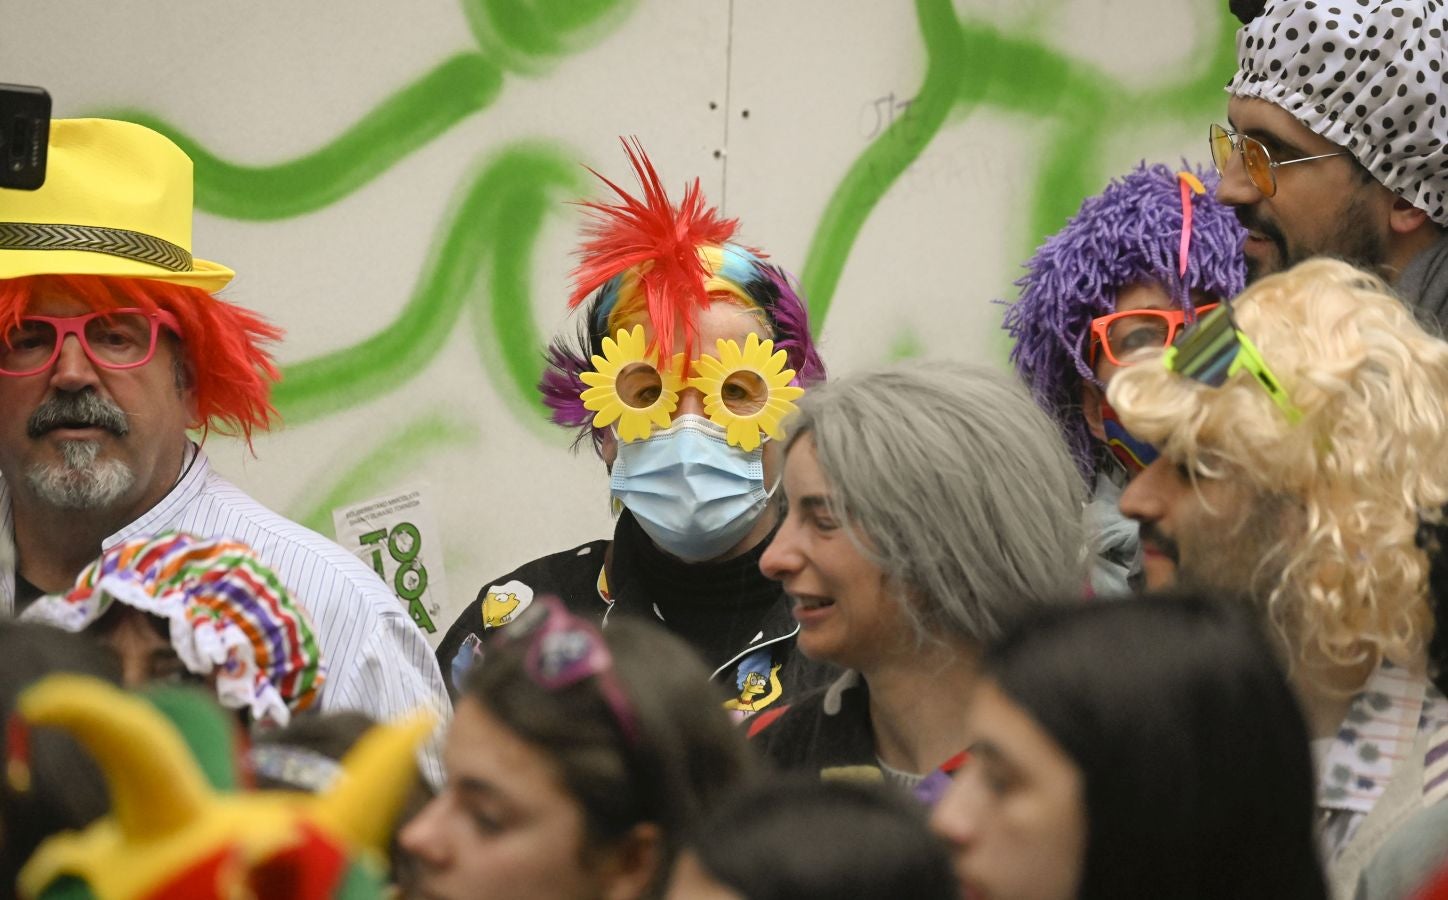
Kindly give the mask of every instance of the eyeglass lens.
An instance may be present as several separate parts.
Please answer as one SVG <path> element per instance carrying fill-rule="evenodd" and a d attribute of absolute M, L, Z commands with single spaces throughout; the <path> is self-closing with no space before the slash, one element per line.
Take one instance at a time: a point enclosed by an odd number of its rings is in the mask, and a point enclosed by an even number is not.
<path fill-rule="evenodd" d="M 150 318 L 143 314 L 122 313 L 91 318 L 79 333 L 90 357 L 103 366 L 123 367 L 139 364 L 151 353 L 155 332 Z M 0 346 L 0 371 L 13 374 L 27 374 L 47 366 L 56 352 L 58 332 L 54 323 L 33 319 L 22 319 L 18 324 L 8 329 Z"/>
<path fill-rule="evenodd" d="M 1261 143 L 1245 135 L 1231 133 L 1216 125 L 1211 125 L 1209 143 L 1214 165 L 1219 176 L 1224 177 L 1236 144 L 1242 152 L 1244 169 L 1255 187 L 1265 196 L 1275 195 L 1275 177 L 1269 154 Z"/>
<path fill-rule="evenodd" d="M 1228 308 L 1225 304 L 1200 317 L 1195 326 L 1185 332 L 1177 345 L 1171 368 L 1184 376 L 1213 387 L 1219 387 L 1226 382 L 1230 367 L 1241 346 Z"/>
<path fill-rule="evenodd" d="M 645 363 L 635 363 L 627 366 L 616 377 L 615 388 L 622 403 L 634 409 L 649 409 L 658 399 L 662 390 L 662 379 L 657 369 Z"/>
<path fill-rule="evenodd" d="M 1171 324 L 1162 316 L 1149 311 L 1122 316 L 1114 320 L 1107 329 L 1107 342 L 1113 356 L 1120 361 L 1134 351 L 1146 348 L 1161 348 L 1167 345 L 1172 335 Z"/>
<path fill-rule="evenodd" d="M 725 378 L 720 387 L 720 400 L 726 408 L 737 415 L 752 415 L 763 408 L 769 397 L 769 391 L 763 379 L 757 374 L 751 371 L 741 369 L 732 373 Z"/>

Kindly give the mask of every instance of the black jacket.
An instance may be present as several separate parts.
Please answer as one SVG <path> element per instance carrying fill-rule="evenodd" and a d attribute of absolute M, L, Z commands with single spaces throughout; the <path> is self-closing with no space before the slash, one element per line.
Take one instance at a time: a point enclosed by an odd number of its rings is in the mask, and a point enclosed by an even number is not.
<path fill-rule="evenodd" d="M 848 670 L 830 685 L 810 692 L 793 703 L 777 705 L 751 721 L 747 727 L 750 743 L 778 768 L 816 773 L 822 778 L 842 777 L 857 780 L 879 780 L 908 786 L 916 798 L 933 807 L 966 757 L 964 750 L 912 786 L 910 776 L 889 775 L 880 764 L 871 723 L 868 686 L 858 672 Z"/>
<path fill-rule="evenodd" d="M 573 613 L 596 620 L 604 627 L 618 616 L 649 616 L 692 645 L 713 672 L 713 680 L 720 685 L 725 706 L 740 719 L 827 682 L 839 672 L 834 667 L 809 661 L 795 650 L 797 627 L 781 587 L 761 574 L 757 565 L 769 539 L 741 557 L 717 563 L 686 563 L 659 551 L 626 510 L 619 518 L 613 541 L 601 540 L 537 559 L 488 583 L 451 626 L 436 652 L 444 674 L 449 675 L 465 636 L 508 624 L 539 595 L 557 595 Z"/>
<path fill-rule="evenodd" d="M 749 741 L 780 769 L 810 771 L 825 777 L 840 775 L 866 779 L 882 778 L 870 720 L 868 687 L 856 672 L 850 671 L 827 687 L 814 690 L 790 704 L 780 704 L 751 722 L 748 727 Z"/>

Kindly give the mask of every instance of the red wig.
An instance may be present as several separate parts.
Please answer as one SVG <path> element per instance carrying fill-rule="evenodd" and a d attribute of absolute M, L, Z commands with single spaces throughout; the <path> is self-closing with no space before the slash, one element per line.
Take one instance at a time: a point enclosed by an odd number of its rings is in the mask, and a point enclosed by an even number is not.
<path fill-rule="evenodd" d="M 271 385 L 280 378 L 270 352 L 263 345 L 280 340 L 281 330 L 253 312 L 218 299 L 197 288 L 148 279 L 87 275 L 42 275 L 0 280 L 0 327 L 11 328 L 28 312 L 36 291 L 46 286 L 82 301 L 95 311 L 128 307 L 168 311 L 180 322 L 182 355 L 194 394 L 198 421 L 192 424 L 205 431 L 242 436 L 250 446 L 253 429 L 266 430 L 277 413 L 269 400 Z"/>

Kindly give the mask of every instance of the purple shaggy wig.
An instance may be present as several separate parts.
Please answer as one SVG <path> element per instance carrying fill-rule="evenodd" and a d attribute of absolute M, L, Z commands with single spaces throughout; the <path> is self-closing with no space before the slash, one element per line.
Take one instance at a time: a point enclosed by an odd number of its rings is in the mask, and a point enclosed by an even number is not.
<path fill-rule="evenodd" d="M 1119 290 L 1139 284 L 1158 283 L 1187 310 L 1192 310 L 1191 291 L 1199 291 L 1216 298 L 1230 298 L 1244 289 L 1245 267 L 1242 251 L 1245 234 L 1231 209 L 1215 200 L 1216 176 L 1205 170 L 1195 170 L 1208 192 L 1192 196 L 1193 220 L 1186 278 L 1179 276 L 1179 254 L 1183 216 L 1179 182 L 1174 170 L 1162 164 L 1148 166 L 1144 162 L 1126 176 L 1113 180 L 1101 194 L 1087 199 L 1063 229 L 1046 240 L 1024 267 L 1029 273 L 1014 283 L 1021 288 L 1019 299 L 1006 310 L 1003 324 L 1015 341 L 1010 358 L 1040 406 L 1056 420 L 1083 477 L 1089 481 L 1095 471 L 1096 447 L 1080 409 L 1083 382 L 1098 383 L 1086 357 L 1092 319 L 1114 312 Z"/>
<path fill-rule="evenodd" d="M 613 303 L 621 276 L 616 276 L 590 298 L 576 336 L 560 336 L 553 341 L 544 353 L 547 365 L 539 384 L 544 403 L 552 410 L 551 420 L 558 425 L 579 430 L 578 443 L 590 436 L 597 450 L 606 430 L 593 427 L 594 412 L 586 409 L 579 395 L 588 387 L 579 376 L 592 368 L 591 356 L 602 354 L 602 340 L 608 333 L 608 312 Z M 739 286 L 766 316 L 778 350 L 786 350 L 789 367 L 796 371 L 795 383 L 806 388 L 825 379 L 825 369 L 810 333 L 807 311 L 790 278 L 782 269 L 765 262 L 752 252 L 731 243 L 730 248 L 749 260 L 749 276 L 740 280 Z"/>

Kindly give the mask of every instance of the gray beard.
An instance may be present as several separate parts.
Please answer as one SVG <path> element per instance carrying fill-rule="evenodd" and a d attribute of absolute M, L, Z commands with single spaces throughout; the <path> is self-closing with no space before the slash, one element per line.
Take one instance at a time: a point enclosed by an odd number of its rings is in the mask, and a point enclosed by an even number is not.
<path fill-rule="evenodd" d="M 38 463 L 25 472 L 26 483 L 38 498 L 54 508 L 69 510 L 100 510 L 110 507 L 123 497 L 135 484 L 135 475 L 123 462 L 114 459 L 98 460 L 101 445 L 99 441 L 72 440 L 59 443 L 64 461 L 58 464 Z"/>

